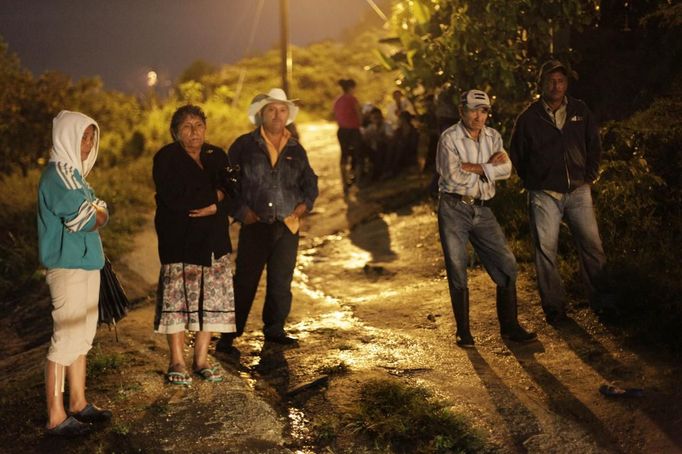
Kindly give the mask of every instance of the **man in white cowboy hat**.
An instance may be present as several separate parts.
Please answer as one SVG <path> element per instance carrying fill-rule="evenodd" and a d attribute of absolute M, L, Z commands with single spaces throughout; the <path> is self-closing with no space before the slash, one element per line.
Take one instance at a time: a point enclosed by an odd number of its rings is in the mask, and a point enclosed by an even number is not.
<path fill-rule="evenodd" d="M 284 331 L 284 327 L 292 302 L 291 286 L 299 241 L 299 223 L 302 216 L 311 210 L 318 194 L 317 177 L 310 165 L 305 150 L 286 128 L 295 118 L 299 109 L 281 88 L 273 88 L 266 94 L 256 96 L 248 109 L 248 116 L 251 122 L 257 126 L 254 130 L 237 138 L 229 149 L 228 156 L 231 165 L 240 169 L 239 187 L 234 206 L 233 217 L 241 223 L 234 280 L 235 304 L 237 332 L 224 334 L 216 347 L 218 351 L 232 352 L 232 340 L 242 334 L 255 296 L 263 269 L 267 266 L 267 281 L 265 301 L 263 311 L 265 341 L 294 346 L 298 342 Z"/>
<path fill-rule="evenodd" d="M 437 148 L 436 167 L 439 178 L 438 226 L 444 255 L 452 306 L 456 322 L 456 344 L 467 349 L 474 346 L 474 339 L 469 328 L 469 293 L 467 283 L 468 242 L 470 242 L 491 278 L 497 286 L 496 307 L 502 338 L 516 342 L 526 342 L 535 340 L 537 336 L 521 327 L 517 319 L 517 300 L 516 289 L 517 263 L 490 205 L 495 193 L 495 181 L 509 178 L 512 166 L 509 157 L 504 150 L 501 136 L 495 129 L 485 126 L 491 107 L 488 95 L 480 90 L 472 89 L 462 93 L 458 107 L 461 121 L 442 132 Z"/>

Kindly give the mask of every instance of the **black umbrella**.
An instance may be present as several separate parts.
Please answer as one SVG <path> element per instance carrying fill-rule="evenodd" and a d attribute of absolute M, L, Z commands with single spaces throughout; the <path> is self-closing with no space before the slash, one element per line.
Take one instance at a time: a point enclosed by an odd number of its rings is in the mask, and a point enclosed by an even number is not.
<path fill-rule="evenodd" d="M 98 325 L 104 323 L 116 326 L 116 323 L 126 316 L 130 305 L 128 298 L 117 277 L 108 258 L 105 257 L 105 264 L 101 271 L 101 275 L 98 316 Z"/>

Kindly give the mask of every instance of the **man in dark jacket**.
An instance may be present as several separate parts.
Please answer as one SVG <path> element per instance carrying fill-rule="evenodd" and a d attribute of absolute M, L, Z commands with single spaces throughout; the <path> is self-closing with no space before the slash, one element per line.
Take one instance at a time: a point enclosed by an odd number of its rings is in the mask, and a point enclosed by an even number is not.
<path fill-rule="evenodd" d="M 541 66 L 538 83 L 541 90 L 541 98 L 530 105 L 518 118 L 513 130 L 510 151 L 511 160 L 529 194 L 529 214 L 538 284 L 543 309 L 550 324 L 556 324 L 566 320 L 566 298 L 557 265 L 557 253 L 560 224 L 565 219 L 576 242 L 583 276 L 592 307 L 599 312 L 609 303 L 601 283 L 605 258 L 592 203 L 591 186 L 598 176 L 601 148 L 597 125 L 592 114 L 584 102 L 566 95 L 570 70 L 558 60 L 550 60 Z"/>
<path fill-rule="evenodd" d="M 218 351 L 232 352 L 232 339 L 242 334 L 255 296 L 263 269 L 267 266 L 267 283 L 263 315 L 265 341 L 288 345 L 296 344 L 296 339 L 289 337 L 284 330 L 284 325 L 291 308 L 292 297 L 291 287 L 299 239 L 299 223 L 302 216 L 311 210 L 318 194 L 317 177 L 310 165 L 305 150 L 286 128 L 295 118 L 298 108 L 281 89 L 275 88 L 263 96 L 257 96 L 249 108 L 248 114 L 252 123 L 259 126 L 254 130 L 237 138 L 229 149 L 228 158 L 231 166 L 240 168 L 239 187 L 234 202 L 233 217 L 241 223 L 234 281 L 236 321 L 237 333 L 224 333 L 217 347 Z"/>

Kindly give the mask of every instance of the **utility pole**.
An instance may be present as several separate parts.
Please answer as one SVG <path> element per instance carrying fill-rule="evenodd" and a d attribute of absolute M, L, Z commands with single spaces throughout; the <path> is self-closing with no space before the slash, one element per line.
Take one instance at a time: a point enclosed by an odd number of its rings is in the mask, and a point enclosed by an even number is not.
<path fill-rule="evenodd" d="M 289 0 L 280 0 L 280 29 L 281 37 L 280 41 L 281 51 L 281 66 L 282 88 L 290 99 L 292 96 L 289 90 L 292 70 L 292 58 L 289 43 L 289 14 L 288 12 Z"/>

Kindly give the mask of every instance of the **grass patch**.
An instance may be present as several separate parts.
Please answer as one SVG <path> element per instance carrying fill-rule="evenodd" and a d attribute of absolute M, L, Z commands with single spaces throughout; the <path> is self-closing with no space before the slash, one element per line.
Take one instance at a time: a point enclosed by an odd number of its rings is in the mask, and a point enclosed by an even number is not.
<path fill-rule="evenodd" d="M 166 414 L 170 412 L 170 407 L 167 403 L 161 402 L 156 402 L 152 404 L 148 407 L 148 408 L 150 412 L 157 415 Z"/>
<path fill-rule="evenodd" d="M 327 416 L 320 420 L 320 421 L 313 424 L 312 431 L 314 435 L 314 440 L 318 445 L 323 446 L 329 445 L 335 441 L 340 430 L 340 422 L 338 417 Z"/>
<path fill-rule="evenodd" d="M 464 417 L 448 410 L 448 404 L 434 398 L 428 390 L 418 387 L 407 386 L 395 380 L 372 380 L 364 385 L 361 389 L 354 420 L 351 425 L 356 431 L 366 434 L 378 444 L 398 452 L 433 453 L 471 453 L 487 451 L 484 438 L 470 425 Z"/>
<path fill-rule="evenodd" d="M 87 361 L 87 377 L 92 378 L 101 375 L 111 370 L 115 370 L 120 368 L 127 362 L 124 356 L 118 353 L 103 353 L 99 345 L 94 348 Z"/>
<path fill-rule="evenodd" d="M 342 375 L 348 373 L 349 367 L 345 362 L 341 361 L 340 363 L 331 365 L 324 365 L 318 368 L 317 371 L 320 374 L 332 376 L 333 375 Z"/>
<path fill-rule="evenodd" d="M 111 429 L 112 433 L 119 435 L 124 436 L 128 435 L 130 431 L 130 427 L 126 424 L 115 424 Z"/>

